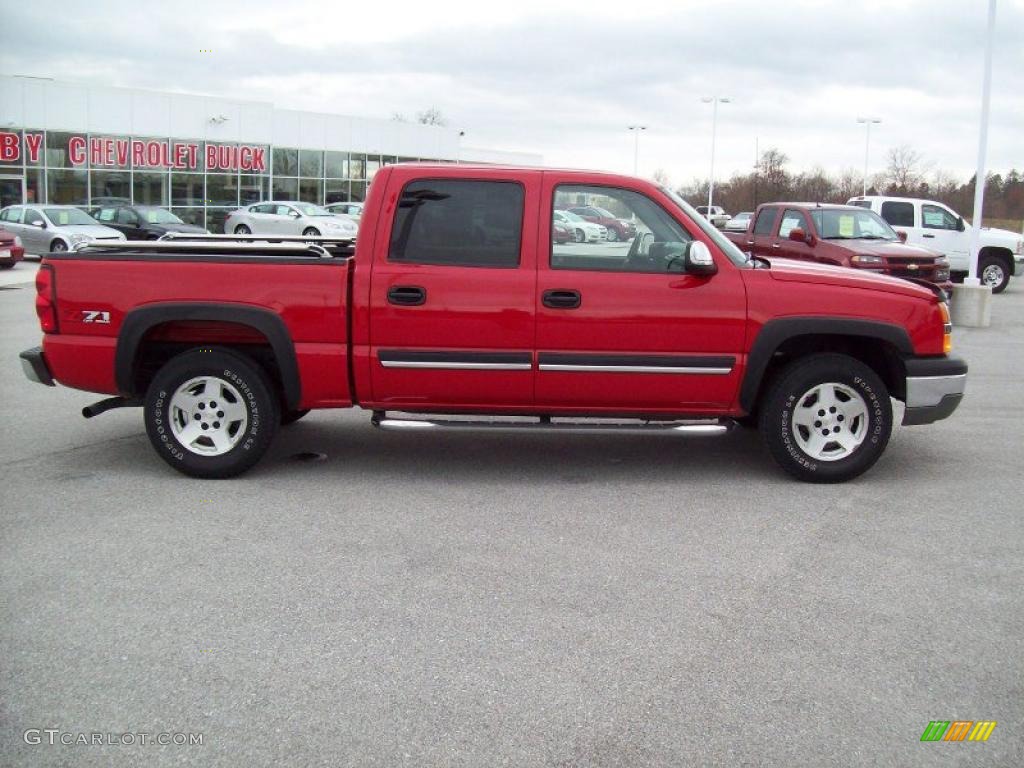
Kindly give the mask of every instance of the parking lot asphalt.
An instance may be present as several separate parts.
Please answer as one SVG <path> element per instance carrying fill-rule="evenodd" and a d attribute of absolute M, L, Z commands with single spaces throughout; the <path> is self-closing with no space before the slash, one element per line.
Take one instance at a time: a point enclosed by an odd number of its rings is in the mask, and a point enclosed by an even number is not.
<path fill-rule="evenodd" d="M 0 763 L 14 765 L 700 766 L 1021 765 L 1024 752 L 1024 545 L 1020 467 L 1024 357 L 1024 279 L 994 299 L 992 328 L 955 330 L 955 351 L 971 363 L 967 396 L 953 419 L 931 426 L 898 429 L 887 453 L 869 474 L 842 486 L 810 486 L 793 481 L 773 466 L 753 432 L 679 440 L 603 436 L 377 433 L 363 412 L 319 412 L 284 430 L 267 459 L 242 479 L 203 482 L 175 474 L 150 449 L 138 411 L 121 409 L 86 422 L 78 410 L 99 396 L 29 383 L 20 370 L 16 353 L 39 343 L 30 287 L 0 290 L 0 464 Z M 26 729 L 58 729 L 62 733 L 202 733 L 202 746 L 25 744 Z M 997 720 L 988 743 L 921 743 L 929 720 Z"/>

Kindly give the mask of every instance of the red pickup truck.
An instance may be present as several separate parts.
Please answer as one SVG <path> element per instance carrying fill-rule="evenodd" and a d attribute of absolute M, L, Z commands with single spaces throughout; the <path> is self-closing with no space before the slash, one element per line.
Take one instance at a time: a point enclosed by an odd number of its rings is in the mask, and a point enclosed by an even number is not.
<path fill-rule="evenodd" d="M 407 164 L 387 166 L 374 179 L 354 247 L 333 249 L 301 239 L 245 243 L 230 235 L 99 247 L 46 256 L 38 273 L 36 306 L 44 344 L 20 355 L 29 379 L 113 395 L 83 410 L 87 417 L 117 406 L 141 406 L 149 439 L 170 466 L 195 477 L 238 475 L 257 462 L 280 427 L 314 408 L 366 408 L 379 428 L 420 430 L 465 429 L 628 431 L 675 435 L 723 433 L 737 421 L 758 424 L 770 454 L 785 470 L 803 481 L 837 482 L 862 474 L 881 456 L 891 434 L 894 398 L 905 402 L 903 424 L 925 424 L 951 415 L 963 395 L 967 365 L 950 356 L 950 317 L 938 293 L 902 280 L 837 268 L 747 257 L 673 192 L 645 180 L 602 173 L 513 168 Z M 638 233 L 628 243 L 553 243 L 552 213 L 581 198 L 630 212 Z"/>
<path fill-rule="evenodd" d="M 878 215 L 855 206 L 813 203 L 777 203 L 760 205 L 745 232 L 727 232 L 726 236 L 742 250 L 761 256 L 792 259 L 839 266 L 933 283 L 948 292 L 952 290 L 949 261 L 944 255 L 926 248 L 904 244 L 905 237 L 898 234 Z"/>

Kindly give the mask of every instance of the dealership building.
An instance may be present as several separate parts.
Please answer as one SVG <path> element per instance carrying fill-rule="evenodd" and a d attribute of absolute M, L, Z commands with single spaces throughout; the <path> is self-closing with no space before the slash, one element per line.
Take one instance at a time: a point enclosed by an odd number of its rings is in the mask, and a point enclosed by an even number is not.
<path fill-rule="evenodd" d="M 268 199 L 309 201 L 320 204 L 363 199 L 375 173 L 384 164 L 414 160 L 541 165 L 541 155 L 466 147 L 459 129 L 390 120 L 281 109 L 270 103 L 187 94 L 89 85 L 0 74 L 0 206 L 21 203 L 93 205 L 116 198 L 169 208 L 184 220 L 220 233 L 226 214 L 239 206 Z"/>

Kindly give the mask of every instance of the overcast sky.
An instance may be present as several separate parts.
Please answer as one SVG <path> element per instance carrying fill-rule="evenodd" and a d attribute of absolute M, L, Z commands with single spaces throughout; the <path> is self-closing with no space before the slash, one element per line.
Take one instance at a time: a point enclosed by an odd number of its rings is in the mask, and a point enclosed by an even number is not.
<path fill-rule="evenodd" d="M 383 117 L 438 107 L 452 126 L 466 130 L 465 145 L 541 152 L 546 164 L 632 172 L 634 142 L 626 126 L 637 123 L 649 126 L 640 141 L 640 174 L 663 168 L 677 184 L 708 173 L 712 109 L 699 98 L 713 92 L 734 98 L 719 110 L 716 177 L 750 169 L 756 148 L 777 147 L 790 157 L 792 171 L 821 166 L 830 171 L 863 166 L 864 132 L 857 115 L 879 116 L 884 122 L 872 130 L 872 171 L 881 170 L 887 149 L 909 143 L 932 165 L 967 178 L 976 160 L 987 1 L 983 0 L 894 0 L 691 2 L 479 2 L 217 2 L 68 2 L 1 0 L 0 71 L 84 82 L 221 95 L 274 102 L 277 107 Z M 991 170 L 1024 169 L 1024 0 L 999 0 L 989 151 Z"/>

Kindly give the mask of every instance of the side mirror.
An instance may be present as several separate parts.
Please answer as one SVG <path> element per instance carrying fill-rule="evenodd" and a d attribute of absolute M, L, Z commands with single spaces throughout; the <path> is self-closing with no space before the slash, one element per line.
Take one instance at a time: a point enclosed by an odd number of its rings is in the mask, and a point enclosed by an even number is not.
<path fill-rule="evenodd" d="M 46 223 L 42 220 L 36 220 L 32 222 L 31 221 L 31 225 L 37 227 L 41 229 L 46 229 Z"/>
<path fill-rule="evenodd" d="M 901 230 L 896 232 L 898 238 L 901 243 L 906 243 L 908 235 L 906 231 Z"/>
<path fill-rule="evenodd" d="M 708 247 L 702 241 L 693 241 L 689 245 L 684 256 L 684 268 L 686 273 L 695 275 L 708 276 L 714 275 L 717 271 L 717 266 Z"/>
<path fill-rule="evenodd" d="M 962 216 L 958 216 L 957 229 L 959 231 L 965 231 L 965 224 L 964 220 Z"/>
<path fill-rule="evenodd" d="M 290 211 L 288 215 L 292 218 L 296 219 L 300 218 L 300 214 L 296 211 Z"/>
<path fill-rule="evenodd" d="M 806 243 L 808 240 L 806 233 L 802 228 L 797 227 L 790 230 L 788 237 L 789 240 L 802 243 Z"/>

